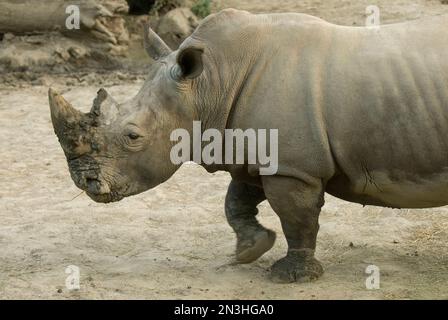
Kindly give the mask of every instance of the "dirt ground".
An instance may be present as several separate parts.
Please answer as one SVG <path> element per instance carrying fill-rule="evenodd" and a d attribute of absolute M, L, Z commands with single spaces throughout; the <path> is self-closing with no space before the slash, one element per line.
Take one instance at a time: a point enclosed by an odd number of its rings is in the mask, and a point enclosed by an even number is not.
<path fill-rule="evenodd" d="M 0 184 L 0 299 L 169 299 L 429 299 L 448 299 L 448 207 L 423 210 L 398 210 L 356 205 L 327 196 L 321 217 L 321 229 L 318 240 L 317 256 L 322 262 L 326 271 L 323 277 L 314 283 L 281 285 L 270 282 L 268 278 L 270 265 L 285 254 L 286 245 L 277 216 L 266 202 L 261 204 L 260 221 L 278 233 L 278 239 L 273 249 L 256 262 L 248 265 L 234 265 L 233 260 L 235 237 L 225 220 L 223 208 L 225 193 L 230 179 L 227 173 L 208 174 L 199 166 L 192 164 L 185 165 L 166 183 L 145 193 L 108 205 L 95 203 L 77 189 L 70 178 L 64 156 L 51 127 L 47 97 L 48 84 L 60 89 L 77 108 L 88 110 L 98 88 L 96 85 L 70 86 L 50 77 L 44 86 L 12 87 L 0 84 Z M 214 10 L 226 7 L 235 7 L 256 12 L 281 11 L 296 11 L 307 12 L 337 23 L 361 25 L 365 19 L 364 10 L 370 1 L 253 1 L 219 0 L 214 2 Z M 382 22 L 392 22 L 448 12 L 448 6 L 436 1 L 383 1 L 374 1 L 382 9 Z M 127 80 L 119 85 L 105 85 L 118 101 L 124 101 L 137 92 L 142 80 Z M 65 268 L 71 264 L 80 267 L 80 290 L 67 290 Z M 367 290 L 365 268 L 373 264 L 380 269 L 380 290 Z"/>

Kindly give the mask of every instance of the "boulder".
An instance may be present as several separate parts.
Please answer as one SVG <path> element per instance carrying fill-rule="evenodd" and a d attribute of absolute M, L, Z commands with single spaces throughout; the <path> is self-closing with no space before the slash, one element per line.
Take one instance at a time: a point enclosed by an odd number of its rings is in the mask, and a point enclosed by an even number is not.
<path fill-rule="evenodd" d="M 165 15 L 160 18 L 157 23 L 155 29 L 158 34 L 168 45 L 171 49 L 176 50 L 181 43 L 191 34 L 198 25 L 199 20 L 196 16 L 190 9 L 185 7 L 180 7 L 182 8 L 177 8 L 170 11 Z"/>

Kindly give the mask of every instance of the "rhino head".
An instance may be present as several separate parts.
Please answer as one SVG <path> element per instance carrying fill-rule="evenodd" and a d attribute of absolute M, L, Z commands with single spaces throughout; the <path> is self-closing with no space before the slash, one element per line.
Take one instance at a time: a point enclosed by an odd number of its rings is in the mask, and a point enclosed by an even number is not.
<path fill-rule="evenodd" d="M 50 88 L 49 99 L 53 127 L 67 159 L 71 176 L 77 187 L 83 190 L 95 201 L 107 203 L 148 190 L 166 180 L 175 172 L 179 165 L 174 165 L 170 160 L 170 150 L 174 142 L 170 142 L 170 133 L 177 128 L 184 128 L 190 131 L 195 115 L 192 96 L 195 89 L 192 83 L 202 72 L 202 48 L 187 46 L 174 52 L 149 28 L 145 28 L 145 48 L 152 61 L 147 79 L 137 95 L 129 101 L 119 105 L 104 89 L 99 90 L 89 113 L 83 113 L 75 109 L 59 94 Z"/>

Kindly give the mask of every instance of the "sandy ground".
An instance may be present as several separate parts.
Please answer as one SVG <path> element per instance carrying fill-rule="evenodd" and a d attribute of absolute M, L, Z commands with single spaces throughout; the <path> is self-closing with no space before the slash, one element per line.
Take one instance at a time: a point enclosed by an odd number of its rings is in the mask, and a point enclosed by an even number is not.
<path fill-rule="evenodd" d="M 313 283 L 281 285 L 271 283 L 268 279 L 270 265 L 285 254 L 286 246 L 277 217 L 266 202 L 261 204 L 260 220 L 264 225 L 277 231 L 279 237 L 273 249 L 256 262 L 249 265 L 233 265 L 234 235 L 225 220 L 223 206 L 226 189 L 230 179 L 227 173 L 209 174 L 196 165 L 185 165 L 168 182 L 146 193 L 109 205 L 95 203 L 77 189 L 69 177 L 66 161 L 51 127 L 47 98 L 47 87 L 6 88 L 0 85 L 0 185 L 0 298 L 111 299 L 173 298 L 191 299 L 390 299 L 425 298 L 448 299 L 448 208 L 421 210 L 397 210 L 356 205 L 327 196 L 322 214 L 317 253 L 326 270 L 325 276 Z M 230 6 L 257 11 L 301 11 L 310 12 L 334 22 L 349 24 L 362 23 L 366 1 L 281 1 L 274 4 L 270 1 L 229 1 L 217 1 L 216 8 Z M 433 1 L 376 1 L 387 9 L 384 20 L 404 20 L 448 11 L 448 7 Z M 98 88 L 93 86 L 73 88 L 54 83 L 75 106 L 87 110 Z M 79 266 L 81 275 L 80 290 L 70 291 L 65 287 L 65 268 L 70 265 Z M 131 83 L 107 88 L 120 102 L 138 91 L 140 83 Z M 372 264 L 380 267 L 380 290 L 367 290 L 365 268 Z"/>
<path fill-rule="evenodd" d="M 213 0 L 213 7 L 215 11 L 226 8 L 236 8 L 256 13 L 283 12 L 300 12 L 314 15 L 336 24 L 361 26 L 365 26 L 366 16 L 365 12 L 367 6 L 372 5 L 378 6 L 380 10 L 380 17 L 381 23 L 392 23 L 405 20 L 411 20 L 426 16 L 438 15 L 444 13 L 448 13 L 448 5 L 442 5 L 440 0 L 333 0 L 282 0 L 278 1 L 266 0 Z"/>

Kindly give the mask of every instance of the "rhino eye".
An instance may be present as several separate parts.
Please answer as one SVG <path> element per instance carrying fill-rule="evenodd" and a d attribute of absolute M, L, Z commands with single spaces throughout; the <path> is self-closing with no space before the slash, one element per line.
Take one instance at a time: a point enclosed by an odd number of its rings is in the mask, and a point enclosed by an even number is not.
<path fill-rule="evenodd" d="M 139 136 L 141 135 L 139 135 L 135 133 L 129 133 L 128 136 L 131 140 L 136 140 L 141 137 Z"/>

